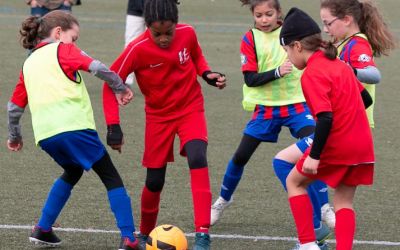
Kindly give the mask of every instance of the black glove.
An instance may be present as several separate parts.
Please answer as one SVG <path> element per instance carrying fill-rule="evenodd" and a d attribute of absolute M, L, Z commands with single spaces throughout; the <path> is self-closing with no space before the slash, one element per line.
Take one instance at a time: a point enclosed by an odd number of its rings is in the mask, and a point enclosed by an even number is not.
<path fill-rule="evenodd" d="M 202 77 L 209 85 L 217 87 L 217 78 L 211 79 L 210 79 L 206 76 L 211 73 L 216 73 L 220 75 L 221 77 L 225 76 L 224 74 L 217 72 L 205 71 L 202 75 Z"/>
<path fill-rule="evenodd" d="M 111 146 L 114 145 L 121 145 L 122 143 L 123 137 L 123 133 L 119 124 L 113 124 L 107 126 L 107 136 L 106 141 L 107 139 L 107 144 Z"/>

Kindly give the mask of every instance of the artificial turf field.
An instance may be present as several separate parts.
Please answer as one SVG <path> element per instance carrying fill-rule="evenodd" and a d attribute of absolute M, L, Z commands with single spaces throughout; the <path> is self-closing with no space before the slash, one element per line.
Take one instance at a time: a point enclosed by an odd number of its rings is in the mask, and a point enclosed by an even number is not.
<path fill-rule="evenodd" d="M 0 107 L 0 126 L 3 142 L 0 156 L 0 249 L 31 249 L 28 239 L 29 229 L 38 218 L 49 188 L 62 171 L 34 142 L 28 108 L 22 120 L 24 149 L 17 153 L 9 153 L 5 145 L 7 134 L 6 105 L 17 80 L 20 69 L 27 53 L 18 43 L 20 22 L 29 14 L 29 8 L 21 1 L 0 0 Z M 202 82 L 205 99 L 209 133 L 208 157 L 213 195 L 213 201 L 217 198 L 220 184 L 225 168 L 240 140 L 245 125 L 251 114 L 241 110 L 242 75 L 240 69 L 239 47 L 242 35 L 252 26 L 253 21 L 248 9 L 235 0 L 181 0 L 180 11 L 180 21 L 191 24 L 195 27 L 204 53 L 213 69 L 225 73 L 228 78 L 228 87 L 221 92 Z M 376 157 L 375 184 L 371 187 L 360 187 L 354 200 L 357 213 L 357 228 L 355 250 L 400 249 L 400 243 L 399 160 L 400 137 L 399 100 L 400 87 L 397 74 L 400 60 L 399 51 L 394 51 L 390 56 L 375 60 L 384 78 L 377 88 L 377 101 L 375 107 L 376 126 L 374 130 Z M 296 234 L 294 225 L 285 194 L 271 167 L 271 159 L 281 149 L 294 142 L 287 130 L 283 130 L 278 144 L 261 144 L 248 164 L 243 178 L 235 194 L 235 202 L 225 213 L 220 223 L 211 229 L 213 236 L 212 249 L 222 250 L 229 249 L 289 249 L 293 246 Z M 82 177 L 57 222 L 60 226 L 58 234 L 64 241 L 62 249 L 117 249 L 119 237 L 108 203 L 105 189 L 95 174 L 89 172 Z M 81 35 L 77 45 L 90 55 L 110 65 L 123 48 L 124 41 L 125 17 L 127 1 L 85 0 L 82 5 L 72 8 L 81 25 Z M 122 125 L 125 136 L 125 143 L 122 154 L 110 151 L 111 156 L 120 173 L 131 196 L 137 228 L 139 220 L 139 202 L 145 171 L 141 166 L 144 127 L 143 98 L 135 85 L 136 99 L 121 111 Z M 178 156 L 176 143 L 175 152 L 175 162 L 169 165 L 166 183 L 162 196 L 159 224 L 169 223 L 176 225 L 189 234 L 188 239 L 192 245 L 193 219 L 188 167 L 184 158 Z M 88 74 L 83 74 L 90 95 L 100 136 L 105 140 L 105 127 L 101 101 L 102 82 Z M 398 13 L 400 2 L 396 0 L 378 0 L 377 2 L 393 32 L 400 38 L 400 17 Z M 307 11 L 319 22 L 319 0 L 281 0 L 285 12 L 292 6 L 297 6 Z M 333 250 L 335 246 L 333 239 L 329 244 Z"/>

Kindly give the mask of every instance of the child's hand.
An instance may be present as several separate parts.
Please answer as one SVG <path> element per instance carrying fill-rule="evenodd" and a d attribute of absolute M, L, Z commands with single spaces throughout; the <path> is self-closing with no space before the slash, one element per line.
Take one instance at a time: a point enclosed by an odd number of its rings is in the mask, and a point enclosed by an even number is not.
<path fill-rule="evenodd" d="M 212 72 L 208 71 L 208 72 L 203 73 L 203 78 L 208 84 L 220 88 L 218 89 L 222 89 L 226 87 L 226 78 L 224 74 L 217 72 Z"/>
<path fill-rule="evenodd" d="M 128 104 L 133 98 L 133 94 L 132 89 L 131 91 L 129 87 L 127 87 L 125 91 L 120 93 L 115 94 L 119 105 L 124 106 Z"/>
<path fill-rule="evenodd" d="M 292 72 L 293 68 L 293 64 L 288 60 L 286 60 L 283 64 L 279 66 L 279 73 L 282 78 L 283 76 L 288 74 Z"/>
<path fill-rule="evenodd" d="M 7 146 L 9 150 L 14 151 L 16 152 L 21 150 L 23 146 L 23 143 L 22 139 L 15 141 L 10 141 L 8 138 L 7 142 Z"/>
<path fill-rule="evenodd" d="M 320 161 L 312 158 L 309 155 L 305 160 L 302 167 L 302 171 L 307 174 L 317 174 L 317 171 L 319 164 Z"/>

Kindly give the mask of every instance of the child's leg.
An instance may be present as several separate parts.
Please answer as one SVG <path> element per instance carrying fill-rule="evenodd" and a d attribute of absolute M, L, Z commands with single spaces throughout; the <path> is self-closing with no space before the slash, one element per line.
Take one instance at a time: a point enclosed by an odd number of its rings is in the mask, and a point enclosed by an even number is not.
<path fill-rule="evenodd" d="M 337 247 L 335 248 L 338 250 L 351 250 L 353 245 L 354 236 L 355 234 L 356 224 L 355 213 L 353 209 L 353 201 L 356 189 L 356 187 L 347 186 L 341 183 L 336 189 L 334 195 L 334 203 L 336 214 L 336 225 L 335 230 Z"/>
<path fill-rule="evenodd" d="M 210 218 L 211 196 L 210 182 L 208 170 L 208 166 L 206 154 L 207 144 L 205 141 L 199 140 L 193 140 L 186 143 L 184 147 L 187 157 L 190 170 L 191 184 L 193 205 L 194 209 L 194 214 L 195 232 L 208 233 L 210 225 Z"/>
<path fill-rule="evenodd" d="M 100 178 L 107 190 L 107 192 L 111 209 L 113 212 L 116 219 L 117 225 L 121 232 L 121 237 L 125 238 L 129 238 L 131 241 L 135 241 L 134 233 L 135 229 L 132 210 L 131 206 L 131 202 L 130 198 L 127 193 L 121 178 L 118 172 L 114 166 L 107 152 L 105 155 L 98 161 L 94 164 L 92 168 Z"/>
<path fill-rule="evenodd" d="M 277 154 L 273 160 L 273 167 L 276 175 L 281 182 L 285 190 L 287 190 L 286 185 L 286 180 L 288 175 L 295 165 L 295 162 L 297 162 L 303 154 L 302 145 L 294 144 L 284 149 Z M 321 224 L 321 203 L 319 199 L 319 195 L 318 190 L 314 187 L 314 183 L 307 187 L 307 192 L 311 200 L 313 208 L 313 220 L 314 228 L 320 228 Z M 305 146 L 304 150 L 307 148 Z"/>
<path fill-rule="evenodd" d="M 299 173 L 294 167 L 287 178 L 287 185 L 289 201 L 292 212 L 296 226 L 299 240 L 300 244 L 305 244 L 316 241 L 312 220 L 312 205 L 307 193 L 306 187 L 312 181 Z"/>
<path fill-rule="evenodd" d="M 244 170 L 244 166 L 246 165 L 250 158 L 257 148 L 261 141 L 251 136 L 244 134 L 242 138 L 241 142 L 233 157 L 229 162 L 227 166 L 226 170 L 221 187 L 220 196 L 226 200 L 226 201 L 230 201 L 233 194 L 242 176 Z"/>
<path fill-rule="evenodd" d="M 165 167 L 153 169 L 147 167 L 147 173 L 145 186 L 143 187 L 141 199 L 141 215 L 140 230 L 141 234 L 145 235 L 149 235 L 156 225 L 159 210 L 160 196 L 165 182 L 166 166 Z"/>
<path fill-rule="evenodd" d="M 83 173 L 83 169 L 78 166 L 70 165 L 66 166 L 61 166 L 64 168 L 64 172 L 62 176 L 56 180 L 51 189 L 49 193 L 46 201 L 42 210 L 42 214 L 39 220 L 38 225 L 43 231 L 51 230 L 51 228 L 70 196 L 73 187 L 79 180 Z"/>

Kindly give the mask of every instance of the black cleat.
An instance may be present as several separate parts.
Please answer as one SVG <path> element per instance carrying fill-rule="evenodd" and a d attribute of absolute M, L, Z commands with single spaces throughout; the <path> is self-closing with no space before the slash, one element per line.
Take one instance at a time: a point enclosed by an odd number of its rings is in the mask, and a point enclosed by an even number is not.
<path fill-rule="evenodd" d="M 36 245 L 41 245 L 51 247 L 55 247 L 60 245 L 61 244 L 61 240 L 55 235 L 52 229 L 51 229 L 48 231 L 44 231 L 39 227 L 35 226 L 33 229 L 31 234 L 28 240 Z"/>

